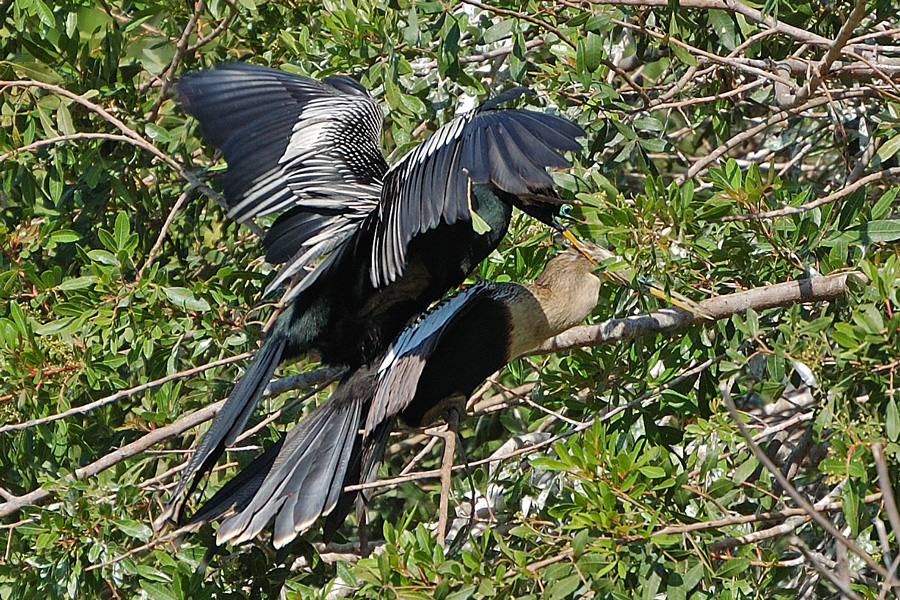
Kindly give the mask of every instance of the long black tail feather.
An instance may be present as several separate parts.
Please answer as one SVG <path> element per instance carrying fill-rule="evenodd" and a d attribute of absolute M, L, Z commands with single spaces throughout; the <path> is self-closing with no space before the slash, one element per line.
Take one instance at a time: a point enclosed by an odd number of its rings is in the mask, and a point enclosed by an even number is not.
<path fill-rule="evenodd" d="M 345 495 L 343 491 L 349 468 L 359 464 L 359 430 L 363 407 L 371 400 L 371 377 L 356 377 L 342 383 L 332 397 L 313 411 L 287 435 L 272 459 L 270 450 L 249 466 L 260 473 L 240 474 L 244 479 L 225 494 L 225 489 L 210 500 L 210 512 L 204 506 L 197 514 L 230 514 L 217 530 L 217 544 L 238 544 L 256 537 L 274 518 L 273 544 L 277 547 L 283 547 L 298 534 L 306 530 L 320 517 L 331 513 Z"/>
<path fill-rule="evenodd" d="M 200 441 L 182 473 L 181 478 L 163 512 L 154 524 L 159 529 L 169 521 L 178 521 L 185 498 L 195 490 L 203 476 L 210 471 L 215 463 L 243 430 L 246 424 L 282 358 L 287 342 L 286 332 L 292 317 L 292 307 L 289 307 L 277 320 L 245 374 L 238 382 L 222 408 L 215 417 L 209 429 Z"/>

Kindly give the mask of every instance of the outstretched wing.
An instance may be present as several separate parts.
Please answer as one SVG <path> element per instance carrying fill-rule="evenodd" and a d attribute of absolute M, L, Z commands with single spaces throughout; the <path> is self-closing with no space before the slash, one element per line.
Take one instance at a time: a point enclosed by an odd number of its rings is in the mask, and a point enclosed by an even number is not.
<path fill-rule="evenodd" d="M 319 81 L 260 66 L 243 63 L 234 63 L 183 76 L 178 85 L 179 98 L 185 110 L 198 119 L 205 138 L 223 151 L 228 165 L 224 188 L 230 216 L 240 221 L 282 211 L 264 240 L 268 262 L 286 264 L 270 288 L 302 272 L 303 268 L 344 241 L 378 204 L 387 167 L 379 144 L 384 114 L 362 86 L 348 77 L 334 76 Z"/>
<path fill-rule="evenodd" d="M 580 127 L 561 117 L 524 110 L 490 110 L 498 102 L 492 101 L 479 109 L 456 118 L 441 128 L 392 167 L 386 174 L 379 209 L 370 273 L 373 284 L 378 288 L 397 279 L 405 267 L 407 245 L 413 237 L 435 227 L 442 221 L 450 225 L 460 219 L 471 220 L 472 184 L 487 184 L 514 196 L 553 196 L 551 177 L 546 169 L 571 166 L 560 152 L 577 150 L 581 147 L 576 138 L 586 135 Z M 497 101 L 509 99 L 505 93 Z"/>

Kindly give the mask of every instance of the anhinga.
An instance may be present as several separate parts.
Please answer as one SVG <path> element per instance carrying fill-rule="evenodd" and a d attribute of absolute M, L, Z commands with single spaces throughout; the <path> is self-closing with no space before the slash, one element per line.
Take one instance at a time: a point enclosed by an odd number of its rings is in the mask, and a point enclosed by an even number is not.
<path fill-rule="evenodd" d="M 265 452 L 213 496 L 192 519 L 194 526 L 225 517 L 217 532 L 217 544 L 242 543 L 255 537 L 274 519 L 273 544 L 280 548 L 326 514 L 325 536 L 328 540 L 348 515 L 355 495 L 344 491 L 345 486 L 374 481 L 389 434 L 398 417 L 410 426 L 426 425 L 445 411 L 456 411 L 481 381 L 514 358 L 523 355 L 551 337 L 581 322 L 597 303 L 600 286 L 594 262 L 572 248 L 551 259 L 542 274 L 531 284 L 480 282 L 441 302 L 399 335 L 381 359 L 361 368 L 342 382 L 328 400 L 316 408 L 274 446 Z M 586 246 L 597 261 L 605 257 L 601 250 Z"/>
<path fill-rule="evenodd" d="M 287 305 L 267 333 L 260 350 L 193 453 L 157 526 L 177 516 L 185 491 L 192 490 L 242 429 L 280 361 L 317 350 L 323 363 L 359 367 L 379 356 L 407 322 L 464 280 L 468 273 L 497 246 L 507 230 L 513 205 L 561 231 L 557 217 L 561 203 L 547 169 L 570 166 L 560 152 L 578 150 L 582 129 L 563 118 L 531 111 L 497 109 L 497 105 L 519 95 L 523 90 L 511 90 L 446 124 L 389 169 L 380 149 L 381 110 L 360 84 L 345 76 L 331 76 L 320 81 L 250 64 L 229 64 L 182 77 L 177 90 L 184 109 L 197 118 L 206 140 L 222 150 L 228 165 L 224 188 L 231 215 L 239 221 L 281 211 L 264 240 L 267 261 L 284 264 L 269 289 L 288 283 Z"/>

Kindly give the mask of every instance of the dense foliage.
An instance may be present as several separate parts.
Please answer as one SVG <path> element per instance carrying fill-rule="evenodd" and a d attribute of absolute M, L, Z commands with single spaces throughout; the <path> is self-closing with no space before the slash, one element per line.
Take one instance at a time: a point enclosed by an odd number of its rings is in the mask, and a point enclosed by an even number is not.
<path fill-rule="evenodd" d="M 900 24 L 890 1 L 768 0 L 762 8 L 732 0 L 541 2 L 325 2 L 0 0 L 0 532 L 0 599 L 78 597 L 202 598 L 349 595 L 364 597 L 645 598 L 880 597 L 899 550 L 900 520 L 889 483 L 898 479 L 900 332 L 900 206 L 896 154 L 900 147 Z M 463 531 L 445 551 L 433 539 L 439 485 L 434 477 L 395 482 L 369 506 L 370 538 L 385 541 L 369 559 L 351 560 L 358 529 L 348 522 L 334 547 L 316 547 L 316 532 L 276 553 L 266 540 L 216 554 L 203 575 L 197 570 L 213 535 L 206 529 L 177 546 L 155 540 L 151 528 L 176 471 L 211 412 L 194 413 L 227 396 L 273 307 L 261 293 L 273 268 L 262 261 L 258 234 L 229 220 L 216 198 L 224 165 L 172 98 L 174 75 L 229 60 L 246 60 L 316 77 L 349 73 L 371 90 L 386 110 L 385 150 L 399 157 L 461 109 L 518 83 L 534 89 L 526 105 L 566 115 L 588 131 L 585 151 L 557 178 L 583 236 L 612 247 L 643 275 L 699 299 L 842 271 L 863 272 L 845 296 L 756 310 L 679 330 L 518 360 L 479 391 L 461 434 L 470 469 L 457 472 L 454 502 Z M 555 247 L 543 227 L 518 216 L 507 241 L 474 276 L 524 281 L 534 277 Z M 295 404 L 309 389 L 269 397 L 260 412 L 272 415 L 229 458 L 243 465 L 329 392 L 325 386 Z M 406 434 L 395 442 L 381 475 L 429 471 L 440 461 L 440 446 Z M 621 317 L 660 307 L 612 284 L 604 286 L 593 320 Z M 788 478 L 783 484 L 750 452 L 758 442 Z M 753 437 L 748 443 L 725 405 L 733 398 Z M 234 472 L 233 465 L 212 475 L 208 495 Z M 305 361 L 279 371 L 316 373 L 316 363 Z M 815 511 L 797 504 L 796 491 L 815 504 Z"/>

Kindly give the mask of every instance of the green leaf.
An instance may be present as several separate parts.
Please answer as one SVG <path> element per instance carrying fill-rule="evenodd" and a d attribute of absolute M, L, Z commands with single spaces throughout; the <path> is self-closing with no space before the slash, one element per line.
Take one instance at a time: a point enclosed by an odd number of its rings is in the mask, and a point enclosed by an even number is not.
<path fill-rule="evenodd" d="M 101 264 L 110 266 L 121 267 L 120 261 L 109 251 L 100 249 L 96 249 L 88 252 L 88 256 L 94 261 Z"/>
<path fill-rule="evenodd" d="M 575 535 L 572 542 L 573 554 L 575 559 L 578 560 L 584 553 L 587 543 L 590 538 L 590 531 L 586 528 L 578 531 Z"/>
<path fill-rule="evenodd" d="M 900 187 L 893 187 L 885 192 L 879 199 L 872 208 L 871 215 L 873 220 L 878 220 L 885 216 L 889 212 L 894 201 L 900 191 Z"/>
<path fill-rule="evenodd" d="M 120 211 L 117 215 L 115 223 L 114 233 L 115 239 L 115 250 L 120 250 L 125 248 L 127 242 L 130 234 L 130 224 L 128 216 L 124 211 Z"/>
<path fill-rule="evenodd" d="M 140 587 L 146 593 L 148 597 L 154 600 L 179 600 L 168 585 L 144 580 L 140 580 Z"/>
<path fill-rule="evenodd" d="M 666 476 L 666 472 L 663 468 L 656 466 L 648 465 L 640 466 L 639 470 L 642 474 L 649 478 L 654 479 L 662 478 Z"/>
<path fill-rule="evenodd" d="M 28 330 L 24 313 L 17 302 L 14 301 L 9 304 L 10 314 L 14 322 L 19 333 L 23 335 L 27 334 Z"/>
<path fill-rule="evenodd" d="M 718 570 L 716 576 L 722 579 L 730 579 L 733 577 L 737 577 L 745 573 L 750 566 L 750 561 L 748 558 L 738 557 L 726 561 Z"/>
<path fill-rule="evenodd" d="M 751 455 L 748 459 L 735 469 L 732 479 L 735 483 L 742 483 L 758 468 L 759 464 L 758 460 Z"/>
<path fill-rule="evenodd" d="M 12 68 L 16 75 L 24 79 L 32 79 L 43 83 L 60 84 L 65 81 L 58 73 L 46 65 L 37 61 L 23 60 L 15 60 L 8 62 L 2 61 L 0 64 L 9 64 Z"/>
<path fill-rule="evenodd" d="M 706 569 L 702 561 L 697 561 L 697 563 L 686 572 L 683 578 L 685 590 L 688 592 L 697 586 L 700 582 L 706 570 Z"/>
<path fill-rule="evenodd" d="M 159 143 L 168 143 L 170 139 L 168 132 L 164 128 L 153 123 L 144 123 L 144 128 L 148 138 L 153 141 Z"/>
<path fill-rule="evenodd" d="M 551 583 L 549 598 L 551 600 L 560 600 L 570 595 L 578 589 L 582 584 L 581 577 L 577 574 L 575 574 Z"/>
<path fill-rule="evenodd" d="M 65 318 L 52 321 L 35 328 L 34 332 L 38 335 L 43 336 L 56 334 L 66 330 L 72 322 L 72 318 Z"/>
<path fill-rule="evenodd" d="M 842 507 L 845 520 L 850 526 L 851 532 L 854 537 L 859 536 L 859 498 L 852 485 L 846 485 L 842 492 Z"/>
<path fill-rule="evenodd" d="M 63 134 L 70 135 L 76 133 L 72 120 L 71 114 L 65 104 L 61 103 L 57 111 L 57 124 L 60 130 Z"/>
<path fill-rule="evenodd" d="M 514 81 L 521 81 L 527 69 L 526 47 L 523 34 L 520 30 L 515 36 L 512 53 L 508 56 L 510 74 Z"/>
<path fill-rule="evenodd" d="M 197 298 L 190 290 L 182 287 L 166 287 L 164 291 L 168 299 L 175 305 L 185 310 L 204 312 L 210 310 L 210 306 L 207 301 L 201 298 Z"/>
<path fill-rule="evenodd" d="M 858 232 L 860 241 L 865 244 L 884 242 L 892 242 L 900 239 L 900 220 L 875 220 L 852 228 L 848 231 Z"/>
<path fill-rule="evenodd" d="M 491 226 L 483 219 L 474 211 L 470 211 L 472 221 L 472 225 L 474 230 L 477 234 L 482 235 L 490 231 L 491 231 Z"/>
<path fill-rule="evenodd" d="M 678 60 L 690 67 L 699 65 L 696 57 L 683 47 L 673 43 L 669 47 Z"/>
<path fill-rule="evenodd" d="M 878 162 L 883 163 L 887 161 L 897 153 L 900 149 L 900 134 L 898 134 L 883 143 L 878 149 L 875 154 Z"/>
<path fill-rule="evenodd" d="M 485 43 L 495 43 L 510 36 L 516 23 L 514 19 L 504 19 L 493 25 L 486 30 L 483 35 Z"/>
<path fill-rule="evenodd" d="M 50 238 L 53 242 L 60 243 L 67 243 L 76 242 L 81 239 L 81 235 L 73 231 L 67 229 L 63 229 L 51 233 Z"/>
<path fill-rule="evenodd" d="M 584 54 L 585 66 L 588 71 L 592 73 L 596 71 L 602 63 L 605 55 L 605 51 L 602 37 L 592 32 L 588 32 L 584 44 Z"/>
<path fill-rule="evenodd" d="M 55 27 L 55 19 L 52 11 L 46 3 L 42 0 L 30 0 L 35 9 L 40 19 L 47 27 Z"/>
<path fill-rule="evenodd" d="M 146 524 L 135 520 L 125 519 L 115 521 L 115 524 L 118 529 L 130 537 L 132 537 L 144 541 L 148 540 L 152 537 L 153 533 L 150 527 Z"/>
<path fill-rule="evenodd" d="M 886 419 L 886 434 L 889 440 L 893 442 L 897 442 L 900 435 L 900 414 L 895 398 L 890 398 L 887 404 Z"/>

